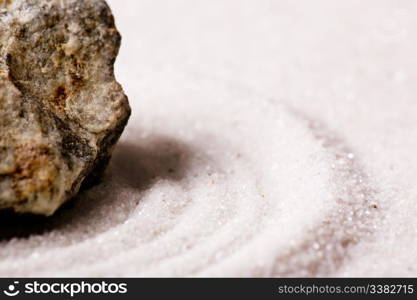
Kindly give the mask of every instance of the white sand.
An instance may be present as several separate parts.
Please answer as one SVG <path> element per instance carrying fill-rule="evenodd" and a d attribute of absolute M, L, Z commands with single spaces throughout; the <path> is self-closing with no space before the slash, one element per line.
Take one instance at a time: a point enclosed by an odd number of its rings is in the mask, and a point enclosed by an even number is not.
<path fill-rule="evenodd" d="M 417 39 L 415 35 L 417 2 L 380 0 L 308 1 L 176 0 L 156 1 L 110 0 L 124 43 L 115 71 L 130 98 L 133 115 L 102 184 L 80 195 L 76 201 L 50 220 L 22 220 L 24 224 L 17 225 L 11 220 L 0 220 L 0 276 L 377 276 L 416 276 L 417 254 L 417 137 L 417 84 Z"/>

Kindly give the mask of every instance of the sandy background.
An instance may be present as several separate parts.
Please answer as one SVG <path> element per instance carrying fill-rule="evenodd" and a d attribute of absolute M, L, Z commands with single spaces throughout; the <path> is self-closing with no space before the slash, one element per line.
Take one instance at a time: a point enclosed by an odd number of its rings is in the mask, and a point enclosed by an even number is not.
<path fill-rule="evenodd" d="M 18 220 L 7 217 L 0 220 L 0 276 L 348 276 L 416 276 L 417 250 L 417 102 L 417 35 L 417 2 L 409 0 L 327 1 L 241 1 L 225 0 L 200 1 L 109 0 L 123 39 L 115 72 L 130 99 L 133 115 L 102 184 L 82 194 L 52 219 L 24 218 Z"/>

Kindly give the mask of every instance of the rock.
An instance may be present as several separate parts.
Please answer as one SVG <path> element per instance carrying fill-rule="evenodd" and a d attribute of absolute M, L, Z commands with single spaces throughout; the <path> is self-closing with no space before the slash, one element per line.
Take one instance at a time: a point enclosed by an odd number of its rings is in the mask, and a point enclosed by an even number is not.
<path fill-rule="evenodd" d="M 121 87 L 115 80 L 113 66 L 120 44 L 121 37 L 115 27 L 112 14 L 104 0 L 0 0 L 0 209 L 12 209 L 17 212 L 51 215 L 66 201 L 74 196 L 82 185 L 93 181 L 100 176 L 109 160 L 112 151 L 125 126 L 130 115 L 130 107 Z"/>

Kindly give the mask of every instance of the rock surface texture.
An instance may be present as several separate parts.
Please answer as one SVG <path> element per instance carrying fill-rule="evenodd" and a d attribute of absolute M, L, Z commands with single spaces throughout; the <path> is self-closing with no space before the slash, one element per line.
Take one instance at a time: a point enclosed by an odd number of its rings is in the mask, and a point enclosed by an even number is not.
<path fill-rule="evenodd" d="M 66 201 L 75 195 L 82 185 L 94 180 L 101 174 L 109 160 L 113 148 L 124 128 L 130 115 L 130 107 L 121 87 L 115 80 L 113 66 L 119 47 L 121 38 L 115 27 L 111 11 L 104 0 L 0 0 L 0 209 L 12 209 L 17 212 L 51 215 Z"/>

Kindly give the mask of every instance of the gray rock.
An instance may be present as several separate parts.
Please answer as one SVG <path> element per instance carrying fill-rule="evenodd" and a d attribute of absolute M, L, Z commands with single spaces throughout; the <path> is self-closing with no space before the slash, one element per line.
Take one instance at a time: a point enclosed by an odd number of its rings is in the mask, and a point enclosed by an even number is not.
<path fill-rule="evenodd" d="M 79 191 L 81 184 L 94 181 L 101 174 L 109 160 L 113 148 L 124 128 L 130 115 L 130 107 L 121 87 L 114 79 L 113 65 L 118 52 L 121 38 L 115 27 L 112 14 L 104 0 L 0 0 L 0 209 L 12 209 L 17 212 L 51 215 L 66 201 L 71 198 Z"/>

